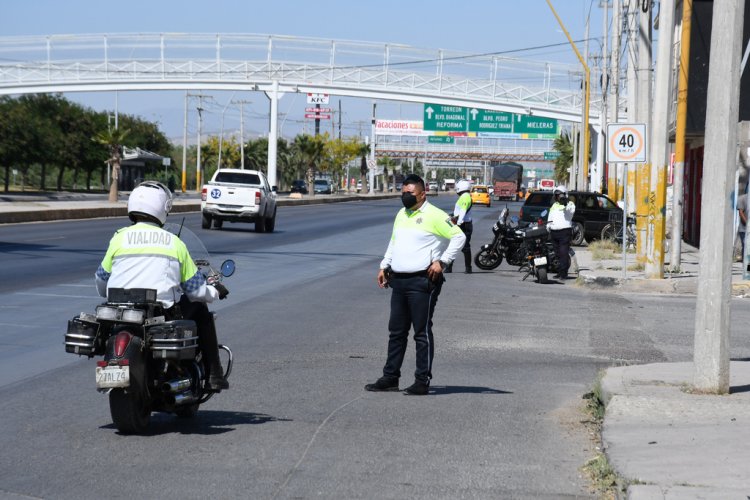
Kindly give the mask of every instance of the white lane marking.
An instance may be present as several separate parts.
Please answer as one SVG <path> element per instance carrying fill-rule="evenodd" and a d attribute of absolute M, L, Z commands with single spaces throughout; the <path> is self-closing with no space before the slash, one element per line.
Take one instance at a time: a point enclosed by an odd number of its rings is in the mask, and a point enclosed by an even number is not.
<path fill-rule="evenodd" d="M 89 296 L 83 296 L 64 294 L 53 294 L 39 293 L 21 292 L 17 292 L 13 294 L 15 295 L 38 296 L 50 297 L 69 298 L 78 298 L 95 300 L 97 299 L 101 299 L 101 297 Z"/>

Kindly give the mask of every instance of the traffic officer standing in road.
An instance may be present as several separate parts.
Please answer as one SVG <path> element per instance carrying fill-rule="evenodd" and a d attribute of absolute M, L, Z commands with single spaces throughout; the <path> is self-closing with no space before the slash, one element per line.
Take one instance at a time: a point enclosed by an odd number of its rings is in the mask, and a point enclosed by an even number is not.
<path fill-rule="evenodd" d="M 567 190 L 564 186 L 559 186 L 554 188 L 553 194 L 555 201 L 549 210 L 548 219 L 547 223 L 550 230 L 551 238 L 559 264 L 557 273 L 553 278 L 562 279 L 567 279 L 570 265 L 570 243 L 572 235 L 573 217 L 575 210 L 575 204 L 569 200 Z"/>
<path fill-rule="evenodd" d="M 470 213 L 472 206 L 472 201 L 470 193 L 470 182 L 465 179 L 461 179 L 456 184 L 456 192 L 459 197 L 454 208 L 452 222 L 462 230 L 466 237 L 466 241 L 462 251 L 465 263 L 465 273 L 469 274 L 472 273 L 472 257 L 470 244 L 473 227 L 472 218 Z M 452 265 L 445 271 L 452 272 Z"/>
<path fill-rule="evenodd" d="M 367 391 L 399 391 L 400 370 L 406 350 L 409 332 L 413 325 L 416 348 L 416 367 L 414 384 L 403 390 L 406 395 L 427 395 L 432 374 L 432 363 L 434 355 L 432 316 L 444 280 L 443 271 L 453 260 L 464 245 L 466 237 L 445 212 L 427 202 L 423 178 L 412 174 L 405 177 L 402 188 L 402 202 L 404 206 L 396 216 L 390 241 L 377 276 L 377 283 L 381 288 L 392 287 L 387 360 L 383 370 L 383 376 L 373 383 L 365 386 Z"/>

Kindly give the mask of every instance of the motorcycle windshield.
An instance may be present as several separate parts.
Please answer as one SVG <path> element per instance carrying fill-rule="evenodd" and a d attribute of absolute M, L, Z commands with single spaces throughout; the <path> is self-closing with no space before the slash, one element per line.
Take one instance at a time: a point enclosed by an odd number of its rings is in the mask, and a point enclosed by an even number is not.
<path fill-rule="evenodd" d="M 208 272 L 211 260 L 208 252 L 205 246 L 197 235 L 188 228 L 180 224 L 166 223 L 162 228 L 173 234 L 177 235 L 186 246 L 192 258 L 196 264 L 205 275 Z"/>

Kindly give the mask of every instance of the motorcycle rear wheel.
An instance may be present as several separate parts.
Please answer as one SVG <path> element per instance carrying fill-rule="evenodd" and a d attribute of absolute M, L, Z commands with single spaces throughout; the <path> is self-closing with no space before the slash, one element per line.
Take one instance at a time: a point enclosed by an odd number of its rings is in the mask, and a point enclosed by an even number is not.
<path fill-rule="evenodd" d="M 502 262 L 503 258 L 503 254 L 501 252 L 499 255 L 492 252 L 488 249 L 483 249 L 474 257 L 474 262 L 479 269 L 486 270 L 492 270 L 498 267 Z"/>
<path fill-rule="evenodd" d="M 538 267 L 536 268 L 536 272 L 537 278 L 539 283 L 545 284 L 548 283 L 547 274 L 547 268 L 545 267 Z"/>
<path fill-rule="evenodd" d="M 129 391 L 127 392 L 123 389 L 114 389 L 109 393 L 110 411 L 113 422 L 118 431 L 124 434 L 139 434 L 145 432 L 150 422 L 150 409 L 146 403 L 144 395 L 138 391 Z"/>

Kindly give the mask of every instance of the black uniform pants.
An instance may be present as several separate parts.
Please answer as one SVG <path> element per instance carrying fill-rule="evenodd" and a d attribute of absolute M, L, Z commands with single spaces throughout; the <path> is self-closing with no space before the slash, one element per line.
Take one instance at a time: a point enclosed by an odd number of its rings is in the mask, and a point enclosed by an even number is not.
<path fill-rule="evenodd" d="M 184 293 L 179 302 L 179 308 L 183 318 L 195 321 L 198 331 L 198 340 L 199 346 L 203 354 L 206 369 L 211 373 L 213 369 L 220 369 L 218 342 L 214 319 L 206 303 L 200 302 L 191 302 Z M 221 376 L 221 373 L 216 374 Z"/>
<path fill-rule="evenodd" d="M 572 236 L 572 228 L 565 228 L 567 229 L 555 230 L 551 230 L 550 235 L 557 258 L 559 263 L 557 273 L 561 277 L 566 279 L 570 265 L 570 243 Z"/>
<path fill-rule="evenodd" d="M 470 220 L 459 225 L 459 227 L 466 236 L 466 241 L 462 251 L 464 257 L 465 265 L 466 269 L 470 269 L 472 265 L 472 256 L 470 244 L 472 232 L 473 232 L 473 224 Z"/>
<path fill-rule="evenodd" d="M 388 356 L 383 371 L 384 377 L 396 379 L 401 375 L 400 369 L 405 355 L 410 328 L 414 327 L 414 339 L 416 346 L 416 363 L 415 380 L 429 385 L 434 354 L 432 323 L 433 312 L 441 289 L 443 278 L 441 277 L 439 283 L 432 283 L 424 273 L 400 275 L 395 272 L 389 283 L 392 290 L 389 329 Z"/>

